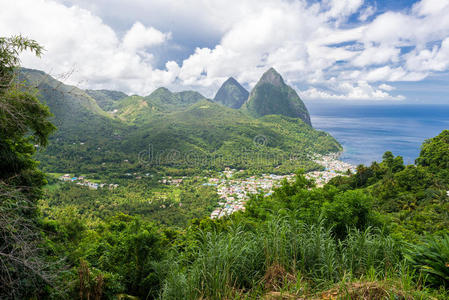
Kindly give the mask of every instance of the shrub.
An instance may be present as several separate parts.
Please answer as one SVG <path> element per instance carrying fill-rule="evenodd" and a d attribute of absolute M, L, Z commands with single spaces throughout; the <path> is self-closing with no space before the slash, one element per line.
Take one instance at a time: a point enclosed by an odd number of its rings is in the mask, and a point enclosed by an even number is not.
<path fill-rule="evenodd" d="M 449 287 L 449 235 L 445 235 L 440 237 L 430 237 L 424 240 L 422 244 L 411 246 L 405 257 L 409 263 L 420 270 L 423 274 L 427 275 L 428 282 L 432 285 L 437 287 L 441 286 L 446 288 Z"/>

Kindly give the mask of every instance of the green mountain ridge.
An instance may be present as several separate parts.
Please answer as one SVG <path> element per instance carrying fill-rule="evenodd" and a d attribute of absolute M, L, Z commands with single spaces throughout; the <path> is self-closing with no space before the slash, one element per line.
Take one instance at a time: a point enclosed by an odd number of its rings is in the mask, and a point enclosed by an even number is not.
<path fill-rule="evenodd" d="M 39 71 L 23 69 L 22 73 L 31 85 L 38 88 L 42 102 L 47 104 L 54 115 L 54 120 L 58 130 L 45 150 L 38 153 L 38 158 L 46 171 L 120 174 L 144 168 L 158 168 L 175 165 L 181 168 L 216 168 L 221 169 L 227 166 L 239 168 L 252 168 L 284 172 L 293 172 L 298 168 L 313 169 L 320 168 L 307 157 L 312 153 L 325 153 L 342 151 L 340 144 L 327 133 L 313 129 L 300 119 L 281 115 L 270 115 L 254 118 L 243 110 L 228 108 L 209 99 L 194 91 L 172 92 L 165 88 L 160 88 L 145 97 L 135 95 L 121 98 L 122 94 L 111 91 L 84 91 L 75 87 L 68 86 Z M 150 146 L 154 154 L 149 161 L 140 157 Z M 107 102 L 108 112 L 104 111 L 95 101 L 101 102 L 104 108 Z M 193 155 L 199 160 L 192 163 L 188 158 Z M 297 161 L 291 161 L 292 155 Z"/>
<path fill-rule="evenodd" d="M 56 126 L 65 131 L 77 126 L 86 122 L 91 124 L 96 123 L 104 123 L 111 127 L 119 126 L 120 124 L 114 121 L 112 117 L 100 107 L 95 99 L 90 96 L 87 92 L 76 87 L 64 84 L 41 71 L 28 69 L 22 69 L 19 80 L 26 81 L 28 85 L 37 89 L 40 95 L 42 102 L 49 106 L 50 110 L 54 115 L 53 121 Z M 87 127 L 87 133 L 96 129 Z"/>
<path fill-rule="evenodd" d="M 102 109 L 106 111 L 110 110 L 116 101 L 127 97 L 128 95 L 120 91 L 114 91 L 102 89 L 103 90 L 88 90 L 90 89 L 84 91 L 93 98 Z"/>
<path fill-rule="evenodd" d="M 154 91 L 148 96 L 144 97 L 145 101 L 150 104 L 151 103 L 159 107 L 160 110 L 167 112 L 184 109 L 193 104 L 201 100 L 206 99 L 203 95 L 195 91 L 190 91 L 172 92 L 166 88 L 160 87 Z"/>
<path fill-rule="evenodd" d="M 249 92 L 242 86 L 232 77 L 230 77 L 224 82 L 217 92 L 214 98 L 214 101 L 220 103 L 225 106 L 232 108 L 239 109 L 245 102 L 248 98 Z"/>
<path fill-rule="evenodd" d="M 243 106 L 243 109 L 247 111 L 251 116 L 257 117 L 274 114 L 278 114 L 290 117 L 299 118 L 307 124 L 311 126 L 310 116 L 306 107 L 294 89 L 287 85 L 279 73 L 273 68 L 271 68 L 267 71 L 266 71 L 251 92 L 247 101 Z"/>
<path fill-rule="evenodd" d="M 156 115 L 185 110 L 190 106 L 206 98 L 198 92 L 192 91 L 172 92 L 166 88 L 160 87 L 147 96 L 146 97 L 135 95 L 127 97 L 115 102 L 111 107 L 114 117 L 131 124 L 139 124 L 147 122 Z"/>

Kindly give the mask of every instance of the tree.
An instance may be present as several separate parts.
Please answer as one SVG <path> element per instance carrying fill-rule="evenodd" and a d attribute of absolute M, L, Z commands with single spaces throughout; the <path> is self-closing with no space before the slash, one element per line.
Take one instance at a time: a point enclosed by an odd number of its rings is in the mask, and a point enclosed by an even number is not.
<path fill-rule="evenodd" d="M 449 130 L 443 130 L 439 135 L 424 142 L 421 148 L 420 156 L 417 158 L 416 163 L 421 166 L 428 167 L 433 171 L 438 172 L 444 169 L 449 169 Z"/>
<path fill-rule="evenodd" d="M 34 41 L 19 36 L 11 38 L 0 38 L 0 154 L 1 158 L 0 163 L 0 180 L 7 185 L 21 187 L 29 196 L 34 198 L 39 196 L 39 189 L 45 184 L 44 175 L 37 168 L 37 162 L 32 157 L 38 146 L 46 146 L 48 137 L 55 129 L 48 119 L 51 115 L 47 107 L 39 102 L 35 94 L 17 82 L 17 71 L 20 62 L 18 56 L 21 51 L 30 50 L 39 56 L 43 49 Z"/>
<path fill-rule="evenodd" d="M 36 201 L 41 196 L 41 187 L 46 183 L 44 175 L 37 167 L 38 163 L 32 157 L 38 147 L 47 145 L 48 137 L 56 128 L 47 120 L 51 115 L 47 107 L 41 104 L 34 93 L 18 82 L 17 77 L 17 72 L 20 65 L 19 54 L 23 51 L 28 50 L 33 52 L 39 57 L 44 49 L 34 41 L 19 36 L 8 38 L 0 38 L 0 171 L 0 299 L 7 299 L 11 298 L 20 299 L 42 296 L 46 291 L 45 287 L 52 285 L 55 275 L 42 250 L 41 235 L 38 225 L 39 221 L 37 216 Z"/>
<path fill-rule="evenodd" d="M 373 199 L 362 191 L 360 190 L 351 190 L 339 194 L 331 201 L 324 203 L 321 209 L 321 217 L 326 225 L 333 228 L 333 231 L 337 237 L 341 239 L 345 237 L 349 228 L 356 228 L 360 230 L 365 230 L 370 225 L 374 225 L 375 222 L 372 213 L 372 207 Z"/>

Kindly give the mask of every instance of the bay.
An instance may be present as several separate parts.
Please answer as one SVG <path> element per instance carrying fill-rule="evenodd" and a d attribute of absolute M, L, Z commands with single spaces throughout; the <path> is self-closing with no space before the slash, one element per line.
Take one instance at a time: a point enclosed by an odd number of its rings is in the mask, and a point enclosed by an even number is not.
<path fill-rule="evenodd" d="M 312 123 L 315 128 L 329 132 L 343 145 L 344 151 L 340 159 L 353 164 L 369 164 L 373 161 L 381 161 L 383 153 L 387 151 L 392 151 L 394 155 L 401 155 L 407 164 L 412 164 L 419 155 L 421 145 L 426 139 L 436 136 L 443 130 L 449 128 L 449 105 L 426 105 L 422 104 L 380 105 L 328 104 L 314 104 L 307 103 L 311 116 Z"/>

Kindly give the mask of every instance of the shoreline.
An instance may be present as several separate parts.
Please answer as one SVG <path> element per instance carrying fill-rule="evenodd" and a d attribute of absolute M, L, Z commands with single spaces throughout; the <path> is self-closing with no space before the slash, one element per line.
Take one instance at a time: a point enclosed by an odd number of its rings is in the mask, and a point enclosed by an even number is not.
<path fill-rule="evenodd" d="M 338 152 L 325 155 L 315 154 L 312 160 L 326 169 L 323 171 L 312 171 L 305 174 L 306 178 L 315 180 L 317 187 L 321 187 L 333 178 L 337 176 L 347 176 L 348 169 L 351 174 L 356 173 L 356 166 L 346 162 L 339 160 L 339 158 L 342 154 L 342 152 Z"/>

